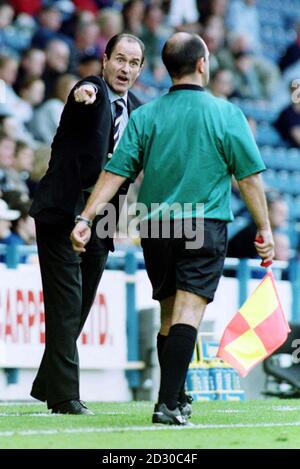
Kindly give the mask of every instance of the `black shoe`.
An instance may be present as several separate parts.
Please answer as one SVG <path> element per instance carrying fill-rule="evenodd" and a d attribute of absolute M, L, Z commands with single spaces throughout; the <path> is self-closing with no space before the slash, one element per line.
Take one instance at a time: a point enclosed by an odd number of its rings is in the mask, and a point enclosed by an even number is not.
<path fill-rule="evenodd" d="M 190 418 L 192 414 L 192 405 L 193 399 L 191 395 L 187 394 L 185 394 L 183 399 L 182 400 L 178 402 L 178 406 L 181 413 L 185 418 Z"/>
<path fill-rule="evenodd" d="M 70 400 L 53 406 L 51 413 L 56 414 L 65 414 L 84 415 L 95 415 L 92 411 L 87 408 L 87 407 L 82 401 L 78 400 Z"/>
<path fill-rule="evenodd" d="M 156 404 L 154 408 L 154 412 L 152 418 L 152 423 L 155 423 L 171 425 L 187 425 L 188 423 L 186 419 L 181 413 L 178 407 L 177 407 L 173 410 L 168 409 L 168 408 L 165 403 L 160 403 L 162 404 Z"/>

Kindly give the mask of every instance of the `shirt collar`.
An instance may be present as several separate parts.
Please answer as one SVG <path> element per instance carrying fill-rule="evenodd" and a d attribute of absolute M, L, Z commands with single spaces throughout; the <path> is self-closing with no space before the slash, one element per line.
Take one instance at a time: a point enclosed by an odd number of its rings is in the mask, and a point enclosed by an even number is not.
<path fill-rule="evenodd" d="M 204 89 L 202 86 L 191 84 L 182 84 L 180 85 L 176 85 L 172 86 L 169 90 L 170 92 L 180 90 L 189 90 L 200 91 L 204 91 Z"/>
<path fill-rule="evenodd" d="M 125 101 L 127 107 L 128 94 L 128 90 L 123 96 L 121 96 L 117 94 L 110 88 L 106 82 L 105 83 L 108 93 L 109 99 L 111 104 L 115 102 L 116 101 L 121 98 Z"/>

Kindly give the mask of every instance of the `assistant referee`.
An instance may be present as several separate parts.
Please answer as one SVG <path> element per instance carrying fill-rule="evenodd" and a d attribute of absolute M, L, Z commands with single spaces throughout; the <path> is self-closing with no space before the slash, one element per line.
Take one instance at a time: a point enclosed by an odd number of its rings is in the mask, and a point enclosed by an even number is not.
<path fill-rule="evenodd" d="M 135 180 L 140 171 L 144 170 L 144 177 L 137 201 L 145 205 L 150 221 L 156 217 L 152 203 L 166 206 L 190 204 L 190 211 L 178 211 L 173 218 L 190 219 L 196 224 L 199 217 L 197 204 L 204 203 L 204 241 L 202 247 L 189 248 L 185 234 L 180 238 L 175 237 L 143 238 L 142 242 L 147 272 L 153 287 L 153 298 L 161 302 L 161 327 L 158 337 L 158 352 L 161 369 L 161 381 L 158 399 L 152 419 L 154 423 L 185 425 L 191 412 L 190 404 L 186 402 L 183 388 L 187 371 L 193 352 L 198 330 L 206 305 L 212 301 L 222 272 L 227 244 L 227 225 L 233 218 L 230 206 L 231 182 L 232 174 L 237 180 L 241 193 L 257 227 L 257 232 L 264 240 L 263 244 L 254 243 L 258 253 L 263 260 L 272 260 L 274 253 L 274 245 L 260 173 L 265 167 L 245 117 L 237 106 L 204 91 L 209 79 L 209 54 L 206 44 L 197 34 L 175 33 L 166 43 L 163 50 L 163 61 L 174 83 L 168 94 L 134 111 L 118 148 L 102 174 L 82 214 L 86 219 L 93 220 L 99 204 L 108 202 L 116 192 L 125 179 Z M 74 249 L 80 252 L 84 251 L 85 239 L 91 230 L 83 221 L 75 226 L 71 236 Z"/>

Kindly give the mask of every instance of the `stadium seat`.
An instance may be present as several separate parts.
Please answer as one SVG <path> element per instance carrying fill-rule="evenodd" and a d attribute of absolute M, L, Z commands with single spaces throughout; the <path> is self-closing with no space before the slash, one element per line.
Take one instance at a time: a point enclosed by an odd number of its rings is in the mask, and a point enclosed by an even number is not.
<path fill-rule="evenodd" d="M 300 397 L 300 324 L 290 324 L 291 331 L 285 343 L 263 362 L 263 367 L 266 377 L 265 389 L 262 394 L 269 396 L 275 396 L 281 398 Z"/>
<path fill-rule="evenodd" d="M 257 131 L 256 140 L 258 145 L 267 145 L 278 146 L 282 145 L 282 141 L 281 137 L 275 128 L 268 122 L 262 121 L 257 126 Z"/>

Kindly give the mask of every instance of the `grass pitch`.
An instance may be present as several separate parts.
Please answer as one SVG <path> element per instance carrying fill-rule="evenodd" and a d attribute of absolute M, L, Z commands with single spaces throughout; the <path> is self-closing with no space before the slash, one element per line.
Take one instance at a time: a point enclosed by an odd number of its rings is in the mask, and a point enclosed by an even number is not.
<path fill-rule="evenodd" d="M 42 404 L 0 404 L 0 449 L 59 449 L 63 448 L 70 449 L 135 449 L 140 448 L 149 449 L 158 448 L 162 449 L 247 448 L 300 448 L 300 400 L 269 400 L 237 402 L 201 402 L 193 404 L 193 415 L 191 421 L 195 426 L 187 428 L 181 427 L 155 426 L 150 423 L 154 404 L 147 402 L 115 403 L 89 403 L 89 407 L 95 412 L 96 416 L 51 415 Z"/>

